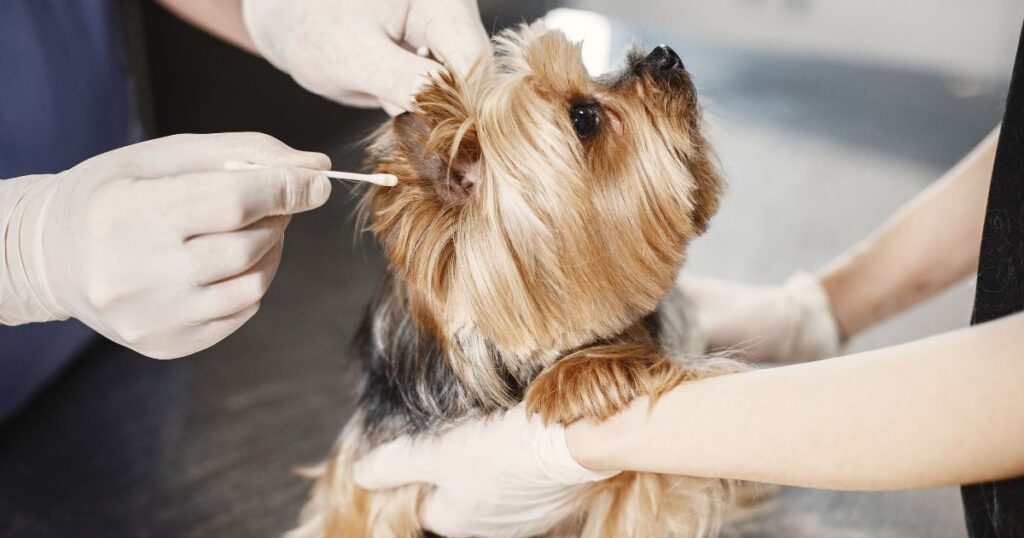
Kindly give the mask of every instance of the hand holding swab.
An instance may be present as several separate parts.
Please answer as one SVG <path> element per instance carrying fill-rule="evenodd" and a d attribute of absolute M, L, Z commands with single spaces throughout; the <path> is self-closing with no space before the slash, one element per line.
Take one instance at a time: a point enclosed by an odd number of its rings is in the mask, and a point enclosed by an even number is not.
<path fill-rule="evenodd" d="M 391 174 L 365 174 L 335 171 L 323 171 L 324 175 L 333 179 L 366 182 L 382 186 L 391 187 L 397 185 L 397 177 Z M 266 168 L 268 166 L 242 161 L 229 161 L 224 164 L 224 169 L 229 171 L 246 170 L 252 170 Z"/>

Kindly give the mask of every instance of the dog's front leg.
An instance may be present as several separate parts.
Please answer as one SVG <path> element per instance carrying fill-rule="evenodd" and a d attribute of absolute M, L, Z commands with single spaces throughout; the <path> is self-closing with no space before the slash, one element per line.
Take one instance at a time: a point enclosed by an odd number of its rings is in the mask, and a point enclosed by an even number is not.
<path fill-rule="evenodd" d="M 653 343 L 625 343 L 596 346 L 572 353 L 542 372 L 529 386 L 525 396 L 526 408 L 529 414 L 538 414 L 547 423 L 569 424 L 583 418 L 606 419 L 615 414 L 637 397 L 643 395 L 658 396 L 691 377 L 684 368 L 670 360 L 661 347 Z"/>
<path fill-rule="evenodd" d="M 566 425 L 582 418 L 606 419 L 615 414 L 637 397 L 645 395 L 655 398 L 683 382 L 744 369 L 737 363 L 714 358 L 674 361 L 659 344 L 641 341 L 637 343 L 619 343 L 596 346 L 570 354 L 543 372 L 528 388 L 525 398 L 527 413 L 537 413 L 546 422 Z M 690 478 L 648 473 L 625 472 L 589 487 L 580 493 L 579 506 L 585 517 L 568 519 L 553 536 L 575 535 L 590 538 L 636 538 L 654 536 L 698 537 L 715 534 L 722 517 L 730 486 L 723 480 Z"/>

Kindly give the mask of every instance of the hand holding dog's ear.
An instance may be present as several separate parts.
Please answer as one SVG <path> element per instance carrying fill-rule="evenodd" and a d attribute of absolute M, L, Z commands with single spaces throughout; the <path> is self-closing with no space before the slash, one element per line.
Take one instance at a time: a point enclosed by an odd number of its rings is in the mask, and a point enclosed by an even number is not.
<path fill-rule="evenodd" d="M 738 358 L 752 362 L 798 362 L 835 356 L 839 353 L 841 345 L 840 332 L 831 310 L 828 296 L 816 277 L 799 272 L 781 286 L 753 286 L 718 280 L 681 276 L 676 285 L 694 308 L 698 325 L 707 340 L 709 351 L 729 350 L 738 351 Z"/>
<path fill-rule="evenodd" d="M 392 116 L 410 108 L 413 94 L 429 75 L 443 69 L 438 60 L 464 74 L 476 59 L 489 52 L 489 44 L 475 0 L 332 0 L 245 0 L 243 6 L 245 25 L 258 51 L 272 64 L 291 75 L 300 85 L 315 93 L 344 104 L 362 107 L 383 106 Z M 438 61 L 422 57 L 412 51 L 427 48 Z"/>
<path fill-rule="evenodd" d="M 527 418 L 524 406 L 520 405 L 500 415 L 484 420 L 470 420 L 442 433 L 414 439 L 403 437 L 374 449 L 356 464 L 354 477 L 357 484 L 365 489 L 386 489 L 412 483 L 427 483 L 436 486 L 420 507 L 421 522 L 426 529 L 453 538 L 468 536 L 517 537 L 533 536 L 545 532 L 576 509 L 573 502 L 584 485 L 616 474 L 585 469 L 573 459 L 566 445 L 564 429 L 559 425 L 545 426 L 536 416 Z"/>

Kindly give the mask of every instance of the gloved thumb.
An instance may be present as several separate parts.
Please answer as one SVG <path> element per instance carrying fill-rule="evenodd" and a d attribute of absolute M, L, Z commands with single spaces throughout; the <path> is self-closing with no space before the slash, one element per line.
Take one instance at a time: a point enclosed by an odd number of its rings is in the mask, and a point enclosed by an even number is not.
<path fill-rule="evenodd" d="M 450 538 L 460 538 L 478 535 L 478 533 L 473 533 L 466 527 L 466 516 L 475 512 L 473 506 L 462 506 L 458 500 L 449 498 L 446 494 L 445 490 L 435 489 L 428 494 L 421 505 L 419 511 L 419 519 L 424 528 L 436 534 Z"/>
<path fill-rule="evenodd" d="M 371 490 L 392 488 L 416 482 L 433 483 L 432 479 L 436 464 L 434 443 L 427 441 L 418 443 L 408 437 L 402 437 L 374 448 L 355 463 L 353 471 L 353 479 L 358 486 Z"/>

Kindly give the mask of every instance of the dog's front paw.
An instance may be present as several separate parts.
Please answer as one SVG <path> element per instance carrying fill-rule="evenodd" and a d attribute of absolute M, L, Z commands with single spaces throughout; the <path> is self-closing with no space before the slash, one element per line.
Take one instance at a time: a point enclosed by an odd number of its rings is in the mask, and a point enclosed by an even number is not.
<path fill-rule="evenodd" d="M 662 348 L 652 343 L 600 345 L 575 352 L 560 360 L 540 374 L 528 387 L 525 397 L 527 414 L 539 414 L 546 423 L 568 424 L 585 417 L 603 420 L 615 414 L 639 395 L 657 396 L 681 383 L 687 376 L 685 370 L 670 360 Z"/>

